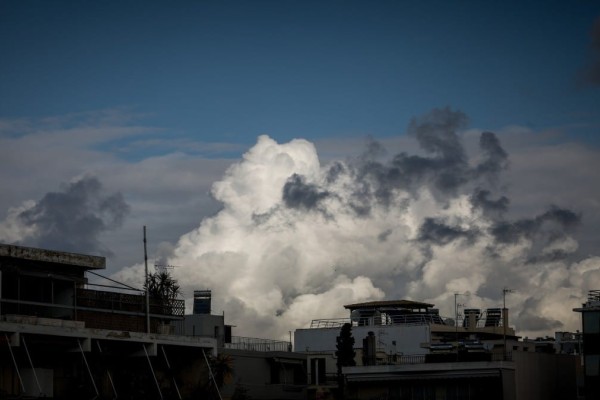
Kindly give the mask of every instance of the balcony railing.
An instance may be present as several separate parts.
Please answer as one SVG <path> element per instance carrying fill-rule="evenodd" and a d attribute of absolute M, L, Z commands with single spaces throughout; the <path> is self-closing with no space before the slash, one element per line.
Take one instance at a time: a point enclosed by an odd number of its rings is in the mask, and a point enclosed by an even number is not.
<path fill-rule="evenodd" d="M 322 328 L 341 328 L 345 323 L 349 323 L 352 321 L 348 318 L 339 318 L 337 319 L 319 319 L 313 320 L 312 319 L 310 329 Z"/>
<path fill-rule="evenodd" d="M 77 289 L 77 306 L 105 310 L 145 313 L 145 306 L 146 302 L 144 294 L 132 294 L 84 289 Z M 149 301 L 150 314 L 170 316 L 183 316 L 185 311 L 185 304 L 184 300 L 178 299 L 168 299 L 150 298 Z"/>
<path fill-rule="evenodd" d="M 469 352 L 460 352 L 458 353 L 450 351 L 449 352 L 439 353 L 420 354 L 410 355 L 389 355 L 384 358 L 379 358 L 375 361 L 377 365 L 405 365 L 431 363 L 448 362 L 453 362 L 458 361 L 462 362 L 483 361 L 512 361 L 512 353 L 508 352 L 507 354 L 487 352 L 477 352 L 473 353 Z"/>
<path fill-rule="evenodd" d="M 232 336 L 231 343 L 225 343 L 225 347 L 229 349 L 246 350 L 262 352 L 277 351 L 291 351 L 291 342 L 273 340 L 267 339 Z"/>

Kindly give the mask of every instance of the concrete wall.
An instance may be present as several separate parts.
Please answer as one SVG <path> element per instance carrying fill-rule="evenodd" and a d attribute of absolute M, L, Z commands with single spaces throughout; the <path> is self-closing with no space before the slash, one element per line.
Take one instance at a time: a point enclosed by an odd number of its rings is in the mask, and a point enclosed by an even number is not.
<path fill-rule="evenodd" d="M 228 349 L 219 349 L 219 353 L 230 356 L 233 361 L 234 376 L 222 389 L 222 395 L 224 399 L 232 396 L 237 388 L 241 388 L 246 391 L 247 395 L 254 400 L 273 400 L 278 399 L 301 400 L 305 399 L 306 378 L 304 361 L 306 356 L 294 353 L 280 352 L 262 352 Z"/>
<path fill-rule="evenodd" d="M 577 365 L 580 361 L 580 357 L 572 355 L 519 352 L 513 352 L 513 360 L 515 364 L 515 387 L 517 400 L 549 400 L 553 399 L 560 400 L 577 399 Z"/>
<path fill-rule="evenodd" d="M 429 351 L 421 347 L 421 344 L 430 341 L 430 327 L 427 325 L 385 325 L 383 326 L 356 326 L 352 327 L 352 334 L 355 340 L 355 348 L 358 349 L 362 348 L 362 339 L 366 337 L 369 332 L 373 332 L 376 337 L 377 350 L 390 354 L 401 354 L 405 355 L 424 354 Z M 336 338 L 339 334 L 341 328 L 317 328 L 315 329 L 299 329 L 295 331 L 294 340 L 294 349 L 299 352 L 315 352 L 330 351 L 335 352 L 336 348 Z"/>
<path fill-rule="evenodd" d="M 224 339 L 225 331 L 224 316 L 220 315 L 202 314 L 194 314 L 190 315 L 185 315 L 183 321 L 176 321 L 171 323 L 175 328 L 174 334 L 178 335 L 191 336 L 199 336 L 216 338 L 218 341 L 218 346 L 221 347 L 224 345 Z"/>

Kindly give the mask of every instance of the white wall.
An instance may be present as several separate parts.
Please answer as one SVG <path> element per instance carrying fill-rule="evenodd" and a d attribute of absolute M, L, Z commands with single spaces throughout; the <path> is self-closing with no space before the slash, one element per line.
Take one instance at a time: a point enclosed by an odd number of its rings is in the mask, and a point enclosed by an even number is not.
<path fill-rule="evenodd" d="M 358 349 L 362 348 L 362 341 L 368 334 L 368 332 L 373 332 L 376 337 L 377 349 L 383 351 L 387 354 L 401 354 L 405 355 L 420 354 L 424 354 L 429 351 L 421 347 L 421 343 L 426 343 L 430 341 L 430 327 L 427 325 L 386 325 L 382 326 L 372 325 L 370 326 L 356 326 L 352 327 L 352 334 L 355 340 L 355 348 Z M 294 349 L 298 352 L 336 352 L 336 338 L 339 334 L 341 328 L 316 328 L 314 329 L 299 329 L 295 331 L 294 340 Z"/>

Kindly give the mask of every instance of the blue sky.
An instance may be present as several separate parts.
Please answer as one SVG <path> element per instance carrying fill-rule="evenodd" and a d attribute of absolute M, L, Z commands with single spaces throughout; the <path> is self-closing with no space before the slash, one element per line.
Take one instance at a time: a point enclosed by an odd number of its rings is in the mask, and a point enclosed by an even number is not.
<path fill-rule="evenodd" d="M 66 1 L 2 1 L 0 7 L 0 118 L 38 118 L 122 107 L 143 117 L 144 124 L 160 129 L 146 135 L 242 144 L 229 154 L 239 154 L 263 132 L 277 139 L 364 136 L 384 137 L 403 133 L 410 118 L 436 107 L 448 106 L 466 111 L 473 127 L 494 130 L 513 124 L 538 129 L 572 127 L 570 134 L 586 136 L 592 142 L 600 122 L 600 90 L 580 77 L 593 61 L 591 30 L 600 13 L 600 4 L 590 1 L 565 2 L 383 1 L 193 1 L 166 2 L 152 1 L 96 2 Z M 121 155 L 138 159 L 146 156 L 132 150 Z M 106 149 L 123 148 L 124 142 L 108 142 Z M 160 154 L 160 148 L 146 150 Z"/>

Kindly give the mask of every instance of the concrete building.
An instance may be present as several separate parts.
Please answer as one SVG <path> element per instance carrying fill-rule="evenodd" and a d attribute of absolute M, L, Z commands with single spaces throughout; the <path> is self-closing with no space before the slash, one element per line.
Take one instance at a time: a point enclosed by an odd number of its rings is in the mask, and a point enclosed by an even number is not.
<path fill-rule="evenodd" d="M 464 318 L 442 318 L 432 304 L 403 300 L 352 304 L 344 307 L 350 311 L 350 319 L 314 320 L 310 328 L 295 330 L 295 344 L 297 351 L 306 351 L 309 380 L 309 398 L 333 396 L 338 386 L 337 378 L 336 339 L 343 324 L 351 324 L 355 341 L 356 365 L 342 367 L 347 399 L 385 398 L 390 399 L 452 399 L 459 398 L 508 400 L 575 399 L 577 395 L 576 373 L 578 357 L 536 352 L 536 346 L 522 343 L 508 325 L 507 310 L 492 308 L 486 310 L 466 309 Z"/>
<path fill-rule="evenodd" d="M 94 273 L 105 268 L 105 259 L 101 257 L 0 244 L 0 397 L 48 397 L 57 399 L 76 398 L 191 398 L 208 378 L 205 357 L 216 354 L 217 339 L 204 336 L 180 336 L 171 334 L 170 322 L 183 320 L 184 301 L 151 297 L 146 306 L 146 297 L 142 291 L 88 284 L 86 273 Z"/>
<path fill-rule="evenodd" d="M 221 389 L 220 394 L 223 399 L 231 398 L 242 393 L 249 398 L 256 400 L 302 400 L 306 398 L 306 354 L 292 352 L 292 346 L 290 342 L 274 340 L 236 336 L 232 335 L 232 326 L 225 324 L 224 315 L 210 315 L 211 292 L 207 290 L 195 291 L 194 308 L 194 315 L 185 315 L 183 320 L 172 322 L 176 334 L 191 336 L 203 335 L 213 337 L 218 343 L 217 353 L 229 360 L 232 374 Z"/>
<path fill-rule="evenodd" d="M 256 400 L 286 399 L 299 400 L 306 398 L 306 354 L 293 353 L 289 342 L 231 336 L 232 326 L 225 324 L 224 315 L 211 315 L 211 290 L 201 290 L 194 294 L 194 315 L 184 315 L 184 300 L 149 296 L 147 303 L 145 292 L 112 281 L 113 285 L 93 285 L 88 282 L 88 274 L 97 275 L 105 266 L 105 259 L 101 257 L 0 244 L 0 398 L 45 398 L 64 399 L 83 398 L 118 399 L 182 399 L 215 397 L 225 399 L 241 394 Z M 211 366 L 218 354 L 230 364 L 233 374 L 217 394 L 211 387 Z"/>
<path fill-rule="evenodd" d="M 573 310 L 582 314 L 582 330 L 583 346 L 585 399 L 588 400 L 600 398 L 600 290 L 593 290 L 589 292 L 587 302 L 580 307 Z"/>
<path fill-rule="evenodd" d="M 222 392 L 223 398 L 232 398 L 236 392 L 240 390 L 253 400 L 301 400 L 306 399 L 307 376 L 306 371 L 306 355 L 289 351 L 289 343 L 271 340 L 248 338 L 234 338 L 234 343 L 229 344 L 223 349 L 219 349 L 219 354 L 226 355 L 231 358 L 234 372 L 231 381 L 223 387 Z"/>

